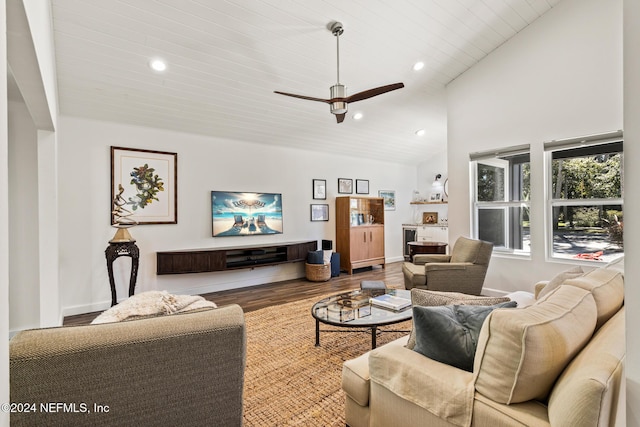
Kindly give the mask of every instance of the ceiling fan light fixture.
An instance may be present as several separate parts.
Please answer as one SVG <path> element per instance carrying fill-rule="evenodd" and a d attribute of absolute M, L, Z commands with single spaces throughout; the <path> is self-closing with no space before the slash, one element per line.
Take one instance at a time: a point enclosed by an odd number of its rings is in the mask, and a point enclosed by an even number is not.
<path fill-rule="evenodd" d="M 339 84 L 330 87 L 331 99 L 341 98 L 346 98 L 346 86 Z M 336 114 L 343 114 L 347 112 L 348 108 L 346 102 L 341 100 L 337 101 L 331 103 L 331 113 Z"/>
<path fill-rule="evenodd" d="M 155 71 L 159 72 L 163 72 L 167 69 L 167 65 L 166 62 L 161 59 L 155 58 L 157 59 L 152 59 L 149 63 L 150 68 Z"/>

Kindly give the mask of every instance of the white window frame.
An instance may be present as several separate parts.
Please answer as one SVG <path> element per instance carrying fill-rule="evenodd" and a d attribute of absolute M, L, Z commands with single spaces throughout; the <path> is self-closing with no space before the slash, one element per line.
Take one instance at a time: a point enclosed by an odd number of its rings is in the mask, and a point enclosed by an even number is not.
<path fill-rule="evenodd" d="M 525 257 L 530 257 L 532 250 L 519 249 L 515 249 L 508 246 L 512 238 L 511 234 L 512 230 L 510 226 L 509 212 L 510 208 L 527 208 L 531 214 L 530 201 L 510 201 L 511 185 L 509 162 L 500 158 L 511 155 L 526 154 L 530 154 L 530 145 L 523 145 L 494 151 L 470 154 L 471 199 L 471 229 L 473 238 L 479 238 L 479 211 L 485 209 L 500 209 L 504 211 L 503 236 L 506 246 L 494 246 L 493 251 L 497 253 L 513 255 Z M 478 201 L 478 163 L 505 169 L 504 196 L 504 200 L 496 201 Z"/>
<path fill-rule="evenodd" d="M 556 256 L 554 250 L 553 215 L 553 209 L 557 207 L 572 206 L 594 206 L 617 205 L 624 207 L 624 152 L 621 152 L 621 196 L 617 198 L 566 199 L 553 199 L 553 179 L 552 175 L 553 171 L 553 152 L 588 146 L 604 145 L 610 143 L 623 141 L 623 135 L 621 130 L 613 132 L 563 140 L 555 140 L 544 143 L 545 157 L 545 171 L 544 175 L 545 183 L 545 195 L 546 205 L 544 222 L 545 228 L 545 233 L 546 261 L 567 262 L 582 264 L 593 264 L 602 265 L 603 261 L 570 258 L 566 257 Z"/>

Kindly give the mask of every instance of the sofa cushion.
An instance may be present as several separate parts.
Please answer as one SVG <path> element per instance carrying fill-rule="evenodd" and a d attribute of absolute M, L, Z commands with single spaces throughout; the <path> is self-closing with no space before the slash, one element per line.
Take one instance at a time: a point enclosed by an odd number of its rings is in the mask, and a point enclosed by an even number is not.
<path fill-rule="evenodd" d="M 624 255 L 623 255 L 608 263 L 604 268 L 617 271 L 621 273 L 624 277 Z"/>
<path fill-rule="evenodd" d="M 617 394 L 622 378 L 622 373 L 625 354 L 625 324 L 624 309 L 621 309 L 598 331 L 585 347 L 571 362 L 564 371 L 556 383 L 549 399 L 549 420 L 552 425 L 574 425 L 587 426 L 614 425 L 615 409 Z"/>
<path fill-rule="evenodd" d="M 618 311 L 624 302 L 624 284 L 623 275 L 615 269 L 599 268 L 576 278 L 566 280 L 563 284 L 579 287 L 592 293 L 597 307 L 597 320 L 596 329 L 598 329 Z"/>
<path fill-rule="evenodd" d="M 519 310 L 496 310 L 490 313 L 482 326 L 474 364 L 475 387 L 478 392 L 497 402 L 508 404 L 522 402 L 534 399 L 545 399 L 557 378 L 565 367 L 589 340 L 595 328 L 597 312 L 593 296 L 588 291 L 572 286 L 561 286 L 535 304 Z"/>
<path fill-rule="evenodd" d="M 413 306 L 413 315 L 416 343 L 413 350 L 434 360 L 471 372 L 473 368 L 473 362 L 478 338 L 483 322 L 490 312 L 497 308 L 512 308 L 516 306 L 515 302 L 510 301 L 495 305 L 487 306 L 457 305 L 449 305 L 429 307 Z"/>
<path fill-rule="evenodd" d="M 348 396 L 360 406 L 369 406 L 369 400 L 370 379 L 369 372 L 369 351 L 358 357 L 344 362 L 342 372 L 342 388 Z"/>
<path fill-rule="evenodd" d="M 573 268 L 562 272 L 558 274 L 554 277 L 537 293 L 536 298 L 539 299 L 548 294 L 557 288 L 562 284 L 568 279 L 570 279 L 584 275 L 583 269 L 579 266 Z"/>
<path fill-rule="evenodd" d="M 409 288 L 409 287 L 413 288 L 417 286 L 425 286 L 426 282 L 426 277 L 425 266 L 416 264 L 409 262 L 403 262 L 403 273 L 405 280 L 405 287 Z"/>
<path fill-rule="evenodd" d="M 509 297 L 494 297 L 478 296 L 455 292 L 432 291 L 417 288 L 411 289 L 411 298 L 413 306 L 438 306 L 458 304 L 459 305 L 481 305 L 488 306 L 510 301 Z M 413 327 L 406 348 L 413 349 L 415 345 L 415 327 Z"/>
<path fill-rule="evenodd" d="M 369 365 L 372 390 L 382 386 L 399 397 L 420 407 L 441 419 L 439 425 L 469 426 L 471 422 L 474 397 L 473 374 L 425 357 L 400 345 L 392 342 L 372 350 L 369 357 Z M 424 421 L 413 418 L 411 425 L 426 425 Z M 372 415 L 371 425 L 379 425 Z M 401 421 L 395 425 L 403 425 Z M 372 403 L 375 396 L 371 395 Z"/>

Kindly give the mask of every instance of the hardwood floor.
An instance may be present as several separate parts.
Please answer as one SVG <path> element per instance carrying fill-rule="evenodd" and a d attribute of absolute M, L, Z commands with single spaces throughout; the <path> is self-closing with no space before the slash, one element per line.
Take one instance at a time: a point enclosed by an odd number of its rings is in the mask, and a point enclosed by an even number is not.
<path fill-rule="evenodd" d="M 384 269 L 380 267 L 366 268 L 354 271 L 353 276 L 342 272 L 339 277 L 335 277 L 326 282 L 311 282 L 303 278 L 218 292 L 203 294 L 202 296 L 220 306 L 234 303 L 240 305 L 246 313 L 269 306 L 282 304 L 298 300 L 359 288 L 362 280 L 378 280 L 383 281 L 388 285 L 397 285 L 403 283 L 402 262 L 388 263 Z M 89 324 L 101 312 L 92 312 L 73 316 L 69 316 L 64 319 L 64 326 L 73 326 Z"/>

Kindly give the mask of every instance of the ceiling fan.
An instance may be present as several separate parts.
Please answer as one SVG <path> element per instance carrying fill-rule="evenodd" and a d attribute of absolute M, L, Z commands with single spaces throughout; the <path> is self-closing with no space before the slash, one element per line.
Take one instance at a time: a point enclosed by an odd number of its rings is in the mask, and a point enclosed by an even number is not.
<path fill-rule="evenodd" d="M 405 87 L 403 83 L 397 83 L 366 90 L 346 97 L 346 87 L 340 83 L 339 72 L 340 72 L 339 55 L 339 37 L 344 31 L 343 24 L 339 22 L 332 22 L 329 27 L 330 30 L 336 38 L 337 42 L 337 83 L 330 87 L 330 99 L 325 99 L 276 91 L 274 93 L 307 100 L 322 102 L 329 104 L 331 113 L 335 115 L 338 123 L 343 122 L 348 109 L 348 104 L 370 98 L 388 92 Z"/>

